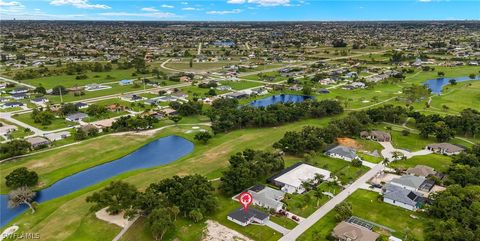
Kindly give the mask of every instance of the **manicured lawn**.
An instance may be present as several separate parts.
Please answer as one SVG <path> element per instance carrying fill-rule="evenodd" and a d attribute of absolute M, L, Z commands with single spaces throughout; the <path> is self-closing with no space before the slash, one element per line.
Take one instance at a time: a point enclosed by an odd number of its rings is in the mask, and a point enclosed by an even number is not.
<path fill-rule="evenodd" d="M 283 201 L 287 210 L 293 213 L 302 217 L 306 218 L 310 215 L 316 210 L 331 198 L 323 194 L 321 198 L 314 197 L 314 191 L 310 191 L 302 194 L 288 194 Z M 327 183 L 322 183 L 317 187 L 321 190 L 325 192 L 329 192 L 335 195 L 340 192 L 340 186 L 334 185 Z"/>
<path fill-rule="evenodd" d="M 221 81 L 220 83 L 223 85 L 229 86 L 233 88 L 231 89 L 238 90 L 246 89 L 259 86 L 263 85 L 262 84 L 257 82 L 243 81 Z"/>
<path fill-rule="evenodd" d="M 377 193 L 365 190 L 357 190 L 346 200 L 352 204 L 353 215 L 372 222 L 394 229 L 393 235 L 401 239 L 405 238 L 405 234 L 407 233 L 419 240 L 423 240 L 423 224 L 426 218 L 421 213 L 417 213 L 385 203 L 379 199 L 379 194 Z M 338 222 L 335 218 L 335 211 L 333 210 L 321 219 L 313 226 L 304 233 L 298 240 L 304 241 L 317 240 L 327 240 L 326 238 L 331 232 Z M 410 215 L 414 214 L 419 219 L 413 219 Z"/>
<path fill-rule="evenodd" d="M 31 117 L 31 113 L 23 113 L 25 114 L 21 114 L 13 115 L 12 117 L 20 121 L 37 128 L 39 129 L 46 130 L 52 130 L 69 127 L 70 126 L 74 126 L 78 124 L 75 122 L 66 121 L 65 119 L 61 118 L 57 118 L 53 119 L 51 124 L 46 126 L 44 126 L 40 123 L 34 123 L 33 119 Z"/>
<path fill-rule="evenodd" d="M 73 94 L 69 92 L 68 94 L 62 96 L 63 100 L 63 102 L 69 102 L 80 101 L 86 99 L 92 98 L 109 95 L 113 95 L 118 94 L 119 96 L 127 92 L 143 90 L 143 86 L 136 87 L 136 88 L 132 85 L 127 85 L 123 86 L 116 84 L 109 84 L 112 88 L 102 90 L 94 91 L 84 91 L 85 95 L 78 96 L 74 96 Z M 53 103 L 60 103 L 61 101 L 60 96 L 58 96 L 48 95 L 47 98 Z M 146 86 L 146 89 L 154 88 L 152 86 Z"/>
<path fill-rule="evenodd" d="M 297 225 L 298 224 L 294 221 L 284 216 L 271 215 L 270 218 L 270 220 L 288 229 L 292 229 L 296 227 Z"/>
<path fill-rule="evenodd" d="M 133 69 L 123 70 L 115 69 L 109 72 L 88 72 L 85 74 L 89 77 L 87 79 L 79 80 L 75 79 L 77 75 L 66 75 L 66 74 L 55 76 L 24 80 L 22 82 L 37 86 L 41 85 L 46 88 L 49 89 L 59 85 L 62 85 L 66 87 L 81 86 L 93 83 L 99 83 L 117 82 L 123 79 L 136 79 L 137 77 L 132 76 L 132 73 L 136 71 Z M 111 78 L 107 78 L 107 74 L 111 76 Z"/>
<path fill-rule="evenodd" d="M 274 78 L 272 82 L 276 82 L 284 80 L 288 79 L 287 78 L 280 75 L 281 74 L 277 71 L 273 71 L 271 72 L 265 72 L 260 74 L 254 74 L 241 77 L 242 79 L 253 80 L 258 80 L 263 81 L 270 78 Z"/>
<path fill-rule="evenodd" d="M 433 168 L 438 171 L 443 172 L 447 171 L 448 167 L 451 163 L 452 159 L 451 157 L 437 154 L 429 154 L 431 155 L 417 156 L 416 156 L 406 160 L 402 160 L 396 161 L 390 164 L 392 166 L 390 167 L 398 168 L 407 169 L 411 167 L 415 167 L 417 165 L 424 165 L 429 166 Z"/>
<path fill-rule="evenodd" d="M 352 166 L 350 162 L 345 161 L 341 159 L 331 158 L 326 156 L 322 154 L 319 154 L 312 158 L 311 163 L 321 168 L 331 171 L 334 175 L 338 177 L 342 184 L 346 184 L 352 182 L 365 173 L 369 169 L 363 166 L 357 167 Z"/>

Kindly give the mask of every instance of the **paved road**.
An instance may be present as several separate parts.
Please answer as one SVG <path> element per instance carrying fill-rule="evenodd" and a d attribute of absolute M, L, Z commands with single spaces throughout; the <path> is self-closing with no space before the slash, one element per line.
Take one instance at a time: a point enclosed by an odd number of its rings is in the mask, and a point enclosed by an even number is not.
<path fill-rule="evenodd" d="M 383 170 L 384 166 L 382 164 L 378 164 L 375 166 L 366 173 L 345 189 L 318 209 L 311 215 L 288 233 L 282 237 L 279 241 L 291 241 L 295 240 L 308 229 L 312 226 L 329 212 L 334 209 L 334 207 L 342 202 L 355 191 L 363 186 L 365 182 L 366 182 L 373 177 L 378 173 Z"/>
<path fill-rule="evenodd" d="M 31 89 L 35 89 L 36 87 L 32 85 L 24 83 L 10 79 L 3 77 L 0 76 L 0 80 L 1 80 L 13 83 L 20 85 L 22 85 Z"/>
<path fill-rule="evenodd" d="M 12 114 L 8 112 L 3 112 L 5 113 L 0 113 L 0 118 L 7 120 L 7 121 L 22 127 L 30 129 L 36 135 L 42 135 L 46 132 L 39 129 L 29 125 L 23 122 L 17 120 L 11 117 Z"/>

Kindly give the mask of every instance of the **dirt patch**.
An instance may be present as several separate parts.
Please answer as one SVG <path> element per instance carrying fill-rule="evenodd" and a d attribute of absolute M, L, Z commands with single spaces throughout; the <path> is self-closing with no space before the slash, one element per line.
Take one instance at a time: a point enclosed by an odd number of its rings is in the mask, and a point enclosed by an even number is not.
<path fill-rule="evenodd" d="M 363 149 L 363 146 L 355 140 L 350 138 L 346 138 L 347 137 L 343 138 L 337 138 L 337 142 L 341 145 L 349 147 L 354 149 L 359 150 Z"/>
<path fill-rule="evenodd" d="M 222 225 L 217 222 L 211 220 L 207 220 L 207 227 L 205 232 L 202 241 L 254 241 L 236 231 Z"/>

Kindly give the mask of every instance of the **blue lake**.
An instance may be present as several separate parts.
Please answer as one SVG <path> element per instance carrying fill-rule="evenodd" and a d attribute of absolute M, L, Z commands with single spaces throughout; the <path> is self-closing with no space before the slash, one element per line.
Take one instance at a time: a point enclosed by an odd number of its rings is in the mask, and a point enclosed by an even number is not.
<path fill-rule="evenodd" d="M 193 151 L 194 147 L 193 143 L 183 138 L 176 136 L 168 136 L 154 141 L 127 155 L 119 159 L 90 168 L 60 180 L 49 187 L 37 192 L 36 202 L 43 202 L 66 195 L 73 192 L 87 187 L 128 171 L 144 168 L 148 168 L 170 163 L 188 154 Z M 28 208 L 24 205 L 13 209 L 7 207 L 8 201 L 8 195 L 0 195 L 0 227 L 6 225 L 10 220 L 24 212 Z"/>
<path fill-rule="evenodd" d="M 280 103 L 287 103 L 292 102 L 296 103 L 298 102 L 302 102 L 308 99 L 312 99 L 313 97 L 312 96 L 300 95 L 281 94 L 279 95 L 275 95 L 261 99 L 250 102 L 250 106 L 257 107 L 265 107 L 273 104 Z"/>
<path fill-rule="evenodd" d="M 455 82 L 460 82 L 476 80 L 480 80 L 480 75 L 476 75 L 474 79 L 471 79 L 471 78 L 467 76 L 463 77 L 445 78 L 439 78 L 427 80 L 424 84 L 425 85 L 431 90 L 433 94 L 441 94 L 443 87 L 450 84 L 449 80 L 454 79 L 457 81 Z"/>

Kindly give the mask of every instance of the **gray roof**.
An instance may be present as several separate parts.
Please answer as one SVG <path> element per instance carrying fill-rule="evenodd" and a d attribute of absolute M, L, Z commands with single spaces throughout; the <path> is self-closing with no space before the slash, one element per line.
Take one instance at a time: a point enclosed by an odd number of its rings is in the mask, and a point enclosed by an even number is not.
<path fill-rule="evenodd" d="M 50 141 L 42 137 L 36 136 L 35 137 L 31 137 L 26 139 L 26 141 L 30 143 L 32 146 L 48 144 L 50 143 Z"/>
<path fill-rule="evenodd" d="M 386 184 L 384 188 L 384 198 L 386 198 L 409 205 L 413 206 L 417 206 L 418 203 L 423 203 L 425 200 L 422 195 L 418 192 L 413 191 L 405 189 L 396 185 Z"/>
<path fill-rule="evenodd" d="M 269 217 L 269 215 L 263 212 L 253 208 L 248 208 L 247 212 L 245 212 L 243 208 L 239 208 L 227 215 L 229 217 L 238 221 L 244 223 L 248 222 L 251 218 L 256 218 L 262 220 L 263 220 Z"/>
<path fill-rule="evenodd" d="M 71 114 L 67 116 L 68 119 L 73 120 L 82 119 L 88 117 L 88 115 L 84 113 L 78 112 L 77 113 Z"/>
<path fill-rule="evenodd" d="M 434 144 L 430 144 L 426 147 L 433 149 L 441 149 L 451 153 L 464 151 L 465 149 L 456 145 L 455 145 L 448 143 L 432 143 Z"/>
<path fill-rule="evenodd" d="M 391 180 L 391 183 L 395 183 L 399 184 L 403 186 L 411 187 L 417 190 L 426 179 L 423 177 L 413 176 L 409 175 L 405 175 L 398 178 L 395 178 Z"/>
<path fill-rule="evenodd" d="M 408 174 L 412 174 L 418 176 L 427 177 L 431 175 L 435 175 L 436 173 L 436 171 L 431 167 L 423 165 L 417 165 L 417 166 L 410 168 L 406 171 Z"/>
<path fill-rule="evenodd" d="M 269 187 L 266 187 L 262 185 L 257 185 L 250 188 L 249 188 L 248 192 L 252 195 L 253 199 L 264 206 L 266 206 L 270 208 L 276 208 L 279 206 L 284 205 L 280 202 L 284 197 L 285 193 L 279 190 L 274 189 Z"/>
<path fill-rule="evenodd" d="M 348 157 L 352 159 L 356 158 L 357 156 L 355 150 L 349 147 L 339 145 L 331 149 L 326 152 L 328 154 L 337 154 L 341 156 Z"/>

